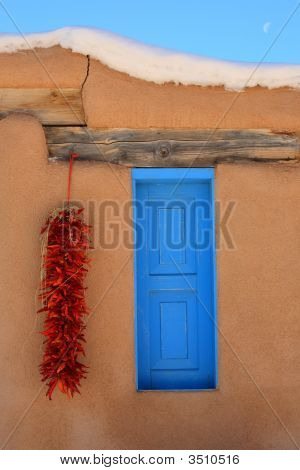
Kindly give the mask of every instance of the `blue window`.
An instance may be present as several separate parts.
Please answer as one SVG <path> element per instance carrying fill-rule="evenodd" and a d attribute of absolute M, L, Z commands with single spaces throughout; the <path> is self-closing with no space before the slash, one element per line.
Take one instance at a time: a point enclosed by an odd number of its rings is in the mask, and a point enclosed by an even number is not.
<path fill-rule="evenodd" d="M 137 390 L 183 390 L 212 389 L 217 387 L 216 317 L 215 243 L 214 220 L 214 170 L 210 168 L 206 169 L 182 169 L 132 169 L 134 210 L 135 249 L 135 308 L 136 330 Z"/>

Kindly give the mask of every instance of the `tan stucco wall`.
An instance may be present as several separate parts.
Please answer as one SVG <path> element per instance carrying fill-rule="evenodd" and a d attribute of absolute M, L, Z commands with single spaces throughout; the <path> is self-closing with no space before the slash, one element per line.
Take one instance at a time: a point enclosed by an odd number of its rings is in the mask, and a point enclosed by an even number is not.
<path fill-rule="evenodd" d="M 57 46 L 47 49 L 39 49 L 19 51 L 14 53 L 0 53 L 0 87 L 7 88 L 80 88 L 83 83 L 86 76 L 87 68 L 87 58 L 80 54 L 75 53 Z"/>
<path fill-rule="evenodd" d="M 217 199 L 224 205 L 229 200 L 237 201 L 235 211 L 230 221 L 230 228 L 237 248 L 231 252 L 222 247 L 218 253 L 218 292 L 220 389 L 213 392 L 159 392 L 137 393 L 135 387 L 134 349 L 133 266 L 131 258 L 114 284 L 114 277 L 132 253 L 121 247 L 114 251 L 95 249 L 88 279 L 88 304 L 94 312 L 87 327 L 87 363 L 91 366 L 80 395 L 71 400 L 56 392 L 51 403 L 45 397 L 45 388 L 41 388 L 38 366 L 42 352 L 41 322 L 36 322 L 35 294 L 39 279 L 40 255 L 39 229 L 50 209 L 60 205 L 66 190 L 67 166 L 62 164 L 47 164 L 45 142 L 42 127 L 33 117 L 9 116 L 0 122 L 1 193 L 0 280 L 1 325 L 0 362 L 1 385 L 0 389 L 1 443 L 5 442 L 12 431 L 5 448 L 87 449 L 142 448 L 232 448 L 295 448 L 295 440 L 300 443 L 300 435 L 299 280 L 300 275 L 299 238 L 300 169 L 296 166 L 240 165 L 219 165 L 216 170 Z M 127 169 L 94 164 L 76 163 L 74 175 L 73 194 L 76 199 L 99 201 L 110 198 L 121 202 L 130 198 L 130 173 Z"/>
<path fill-rule="evenodd" d="M 269 128 L 275 130 L 300 131 L 300 89 L 294 90 L 283 88 L 269 90 L 261 87 L 249 88 L 242 92 L 228 91 L 220 87 L 185 86 L 172 84 L 160 85 L 131 77 L 125 74 L 114 71 L 104 66 L 98 61 L 90 60 L 89 75 L 83 90 L 83 101 L 88 125 L 92 127 L 114 127 L 145 128 L 150 127 L 173 128 L 235 128 L 239 129 L 248 128 Z"/>
<path fill-rule="evenodd" d="M 270 90 L 261 87 L 249 88 L 242 92 L 228 91 L 220 87 L 185 86 L 172 84 L 160 85 L 131 77 L 126 74 L 115 71 L 92 59 L 88 62 L 87 57 L 56 46 L 51 48 L 0 54 L 0 88 L 83 88 L 83 105 L 87 123 L 91 127 L 118 127 L 141 128 L 155 127 L 166 128 L 234 128 L 238 129 L 249 128 L 267 128 L 280 131 L 300 131 L 300 89 L 281 88 Z"/>

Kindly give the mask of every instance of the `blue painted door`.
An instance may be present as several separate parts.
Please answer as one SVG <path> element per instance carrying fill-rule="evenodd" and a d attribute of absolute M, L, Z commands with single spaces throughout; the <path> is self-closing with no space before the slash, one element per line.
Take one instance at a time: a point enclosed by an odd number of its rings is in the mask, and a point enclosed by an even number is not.
<path fill-rule="evenodd" d="M 139 390 L 172 390 L 207 389 L 216 388 L 215 274 L 214 247 L 214 214 L 213 169 L 134 169 L 132 172 L 133 182 L 135 243 L 135 296 L 136 318 L 137 384 Z"/>

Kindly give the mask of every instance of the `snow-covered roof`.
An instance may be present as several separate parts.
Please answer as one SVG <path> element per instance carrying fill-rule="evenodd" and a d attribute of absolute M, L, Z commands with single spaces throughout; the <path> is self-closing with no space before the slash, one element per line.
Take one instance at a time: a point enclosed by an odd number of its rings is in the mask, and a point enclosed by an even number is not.
<path fill-rule="evenodd" d="M 15 51 L 33 48 L 45 48 L 57 45 L 91 57 L 100 61 L 109 67 L 118 71 L 127 73 L 131 76 L 160 84 L 170 82 L 187 85 L 216 86 L 223 86 L 227 89 L 239 90 L 249 87 L 253 87 L 258 85 L 269 88 L 276 88 L 284 86 L 295 88 L 300 88 L 300 65 L 276 64 L 261 64 L 225 61 L 212 59 L 200 56 L 149 46 L 102 30 L 77 27 L 67 27 L 49 32 L 29 34 L 23 37 L 6 34 L 0 35 L 0 52 L 10 53 Z"/>

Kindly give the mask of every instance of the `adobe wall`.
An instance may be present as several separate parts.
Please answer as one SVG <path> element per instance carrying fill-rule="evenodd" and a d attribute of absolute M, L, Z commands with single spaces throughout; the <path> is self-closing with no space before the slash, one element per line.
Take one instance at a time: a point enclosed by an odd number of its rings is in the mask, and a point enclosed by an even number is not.
<path fill-rule="evenodd" d="M 44 135 L 41 125 L 32 117 L 12 115 L 0 122 L 1 193 L 0 282 L 1 314 L 0 373 L 1 441 L 10 449 L 137 449 L 192 448 L 196 449 L 295 448 L 295 441 L 300 441 L 300 416 L 298 404 L 300 399 L 299 322 L 299 205 L 300 169 L 294 166 L 248 165 L 219 165 L 216 170 L 216 196 L 223 204 L 234 199 L 236 206 L 229 225 L 237 249 L 229 251 L 223 246 L 217 253 L 219 338 L 219 390 L 211 392 L 158 392 L 136 393 L 135 385 L 133 282 L 132 250 L 121 246 L 115 250 L 95 249 L 92 254 L 93 260 L 88 279 L 88 303 L 93 312 L 87 328 L 87 362 L 91 368 L 82 388 L 82 395 L 69 400 L 57 391 L 50 403 L 45 396 L 45 388 L 41 385 L 38 368 L 42 353 L 41 321 L 36 321 L 35 295 L 39 280 L 40 258 L 39 231 L 50 209 L 60 204 L 66 192 L 67 164 L 48 164 Z M 73 196 L 83 201 L 112 199 L 120 203 L 131 197 L 130 170 L 114 166 L 114 171 L 105 165 L 77 163 L 74 172 Z"/>
<path fill-rule="evenodd" d="M 0 53 L 0 87 L 7 88 L 80 88 L 84 81 L 86 76 L 87 66 L 87 58 L 81 54 L 73 53 L 69 50 L 56 46 L 51 48 L 45 49 L 24 50 L 13 53 Z"/>
<path fill-rule="evenodd" d="M 160 85 L 131 77 L 126 74 L 110 69 L 98 61 L 56 46 L 48 49 L 26 50 L 8 54 L 0 53 L 0 88 L 83 88 L 83 103 L 87 124 L 91 127 L 117 127 L 140 128 L 155 127 L 168 128 L 234 128 L 238 129 L 249 128 L 267 128 L 280 131 L 300 131 L 300 89 L 279 88 L 270 90 L 259 87 L 249 88 L 242 92 L 228 91 L 220 87 L 185 86 L 172 84 Z"/>
<path fill-rule="evenodd" d="M 270 90 L 259 87 L 249 88 L 242 92 L 228 91 L 221 87 L 211 87 L 189 86 L 170 84 L 160 85 L 131 77 L 125 74 L 112 70 L 95 60 L 90 60 L 89 74 L 83 90 L 83 101 L 87 122 L 90 127 L 118 127 L 141 128 L 155 127 L 162 128 L 213 128 L 217 127 L 229 129 L 260 128 L 268 128 L 273 130 L 300 131 L 300 90 L 284 88 Z"/>

